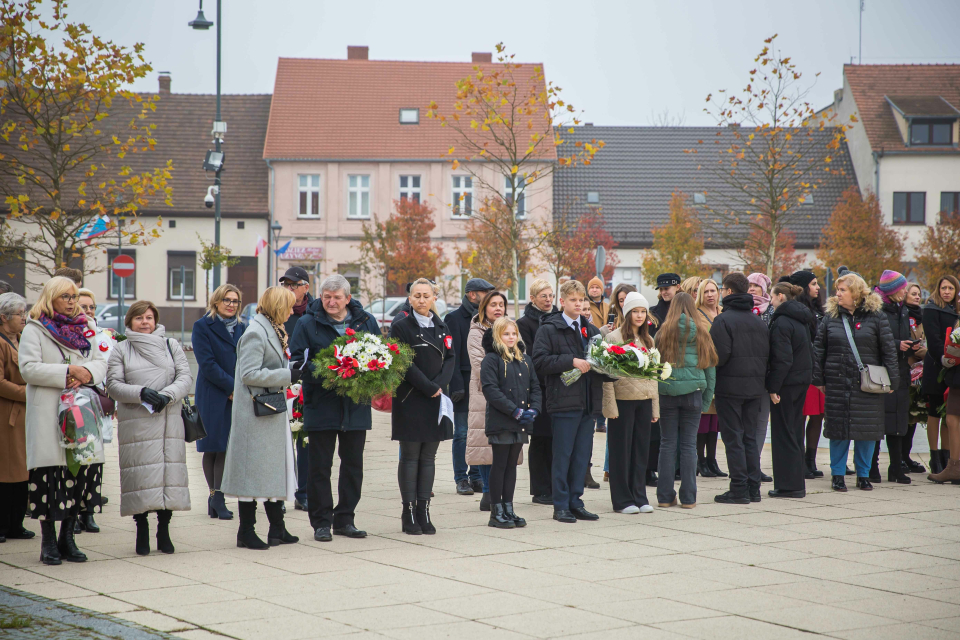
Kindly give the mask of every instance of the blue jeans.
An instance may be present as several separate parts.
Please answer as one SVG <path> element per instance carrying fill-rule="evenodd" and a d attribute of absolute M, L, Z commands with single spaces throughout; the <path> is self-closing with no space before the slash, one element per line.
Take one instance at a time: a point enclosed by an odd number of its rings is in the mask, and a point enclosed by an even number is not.
<path fill-rule="evenodd" d="M 482 490 L 483 493 L 489 493 L 489 481 L 492 465 L 478 465 L 470 469 L 478 469 L 479 479 L 481 480 L 483 489 Z"/>
<path fill-rule="evenodd" d="M 463 479 L 468 479 L 472 482 L 482 477 L 476 466 L 468 466 L 465 460 L 466 441 L 468 430 L 468 412 L 454 412 L 454 433 L 452 445 L 452 457 L 455 483 Z"/>
<path fill-rule="evenodd" d="M 595 426 L 595 419 L 581 411 L 551 414 L 553 437 L 552 479 L 554 508 L 563 510 L 583 507 L 582 495 L 584 490 L 584 481 L 592 454 L 593 435 Z"/>
<path fill-rule="evenodd" d="M 857 477 L 869 477 L 874 448 L 878 444 L 873 441 L 854 441 L 854 460 Z M 846 472 L 846 465 L 851 440 L 838 440 L 830 439 L 831 474 L 835 476 L 844 476 Z"/>

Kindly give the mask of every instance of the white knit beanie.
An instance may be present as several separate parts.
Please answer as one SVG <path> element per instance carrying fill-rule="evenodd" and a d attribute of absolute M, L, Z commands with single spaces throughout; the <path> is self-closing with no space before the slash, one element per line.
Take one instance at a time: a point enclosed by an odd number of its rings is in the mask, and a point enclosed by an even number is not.
<path fill-rule="evenodd" d="M 625 298 L 622 310 L 624 317 L 627 317 L 634 308 L 641 307 L 649 310 L 649 304 L 646 298 L 638 292 L 628 292 Z"/>

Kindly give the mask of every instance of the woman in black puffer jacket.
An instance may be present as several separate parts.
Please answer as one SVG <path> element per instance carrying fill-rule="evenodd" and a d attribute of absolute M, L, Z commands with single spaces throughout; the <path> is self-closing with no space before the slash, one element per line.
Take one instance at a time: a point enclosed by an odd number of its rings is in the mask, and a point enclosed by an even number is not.
<path fill-rule="evenodd" d="M 848 272 L 837 280 L 837 296 L 828 300 L 826 312 L 814 345 L 813 384 L 826 394 L 824 435 L 830 440 L 831 466 L 834 491 L 846 491 L 844 476 L 850 441 L 854 440 L 857 486 L 863 490 L 872 490 L 869 472 L 875 443 L 884 435 L 885 416 L 884 395 L 861 392 L 861 376 L 843 324 L 848 322 L 863 365 L 885 366 L 893 391 L 899 387 L 899 370 L 893 336 L 886 318 L 881 311 L 882 299 L 870 290 L 859 275 Z"/>
<path fill-rule="evenodd" d="M 921 391 L 927 398 L 927 436 L 930 449 L 930 465 L 932 474 L 937 474 L 946 467 L 949 456 L 949 440 L 946 436 L 947 426 L 943 424 L 944 435 L 941 437 L 941 422 L 939 412 L 944 403 L 943 396 L 947 386 L 939 377 L 943 369 L 941 359 L 943 355 L 946 331 L 955 326 L 960 315 L 960 283 L 953 275 L 946 275 L 939 278 L 936 288 L 922 311 L 922 323 L 924 334 L 928 342 L 928 351 L 923 361 L 923 371 Z"/>

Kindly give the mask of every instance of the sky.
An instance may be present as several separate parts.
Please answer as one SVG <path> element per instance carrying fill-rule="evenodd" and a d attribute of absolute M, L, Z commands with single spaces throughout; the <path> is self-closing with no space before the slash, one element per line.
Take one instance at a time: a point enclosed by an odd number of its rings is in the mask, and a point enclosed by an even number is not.
<path fill-rule="evenodd" d="M 543 62 L 547 78 L 563 88 L 563 97 L 583 113 L 583 120 L 598 125 L 650 125 L 659 114 L 668 113 L 674 123 L 695 126 L 716 124 L 703 110 L 706 95 L 721 89 L 741 90 L 766 37 L 776 34 L 783 53 L 792 57 L 811 89 L 808 97 L 815 109 L 831 103 L 833 91 L 842 86 L 842 64 L 858 61 L 859 0 L 808 0 L 804 2 L 737 0 L 578 0 L 516 0 L 498 3 L 378 0 L 222 0 L 222 93 L 272 93 L 278 57 L 345 59 L 347 45 L 369 45 L 371 60 L 469 61 L 472 51 L 490 51 L 502 41 L 519 62 Z M 157 71 L 170 71 L 174 93 L 215 93 L 216 30 L 194 31 L 186 25 L 197 13 L 197 0 L 74 0 L 68 9 L 69 19 L 87 23 L 97 35 L 127 46 L 141 41 L 155 72 L 132 87 L 139 91 L 157 91 Z M 960 0 L 864 0 L 862 54 L 864 64 L 960 64 L 960 39 L 955 36 L 960 19 Z M 206 18 L 216 21 L 216 0 L 204 3 Z"/>

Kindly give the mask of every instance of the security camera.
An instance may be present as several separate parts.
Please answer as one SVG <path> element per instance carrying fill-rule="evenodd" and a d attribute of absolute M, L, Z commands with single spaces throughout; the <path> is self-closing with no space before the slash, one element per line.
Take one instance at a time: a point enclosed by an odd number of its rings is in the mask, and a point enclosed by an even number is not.
<path fill-rule="evenodd" d="M 215 201 L 215 196 L 219 194 L 219 187 L 215 186 L 210 186 L 204 199 L 204 203 L 207 208 L 213 208 Z"/>

